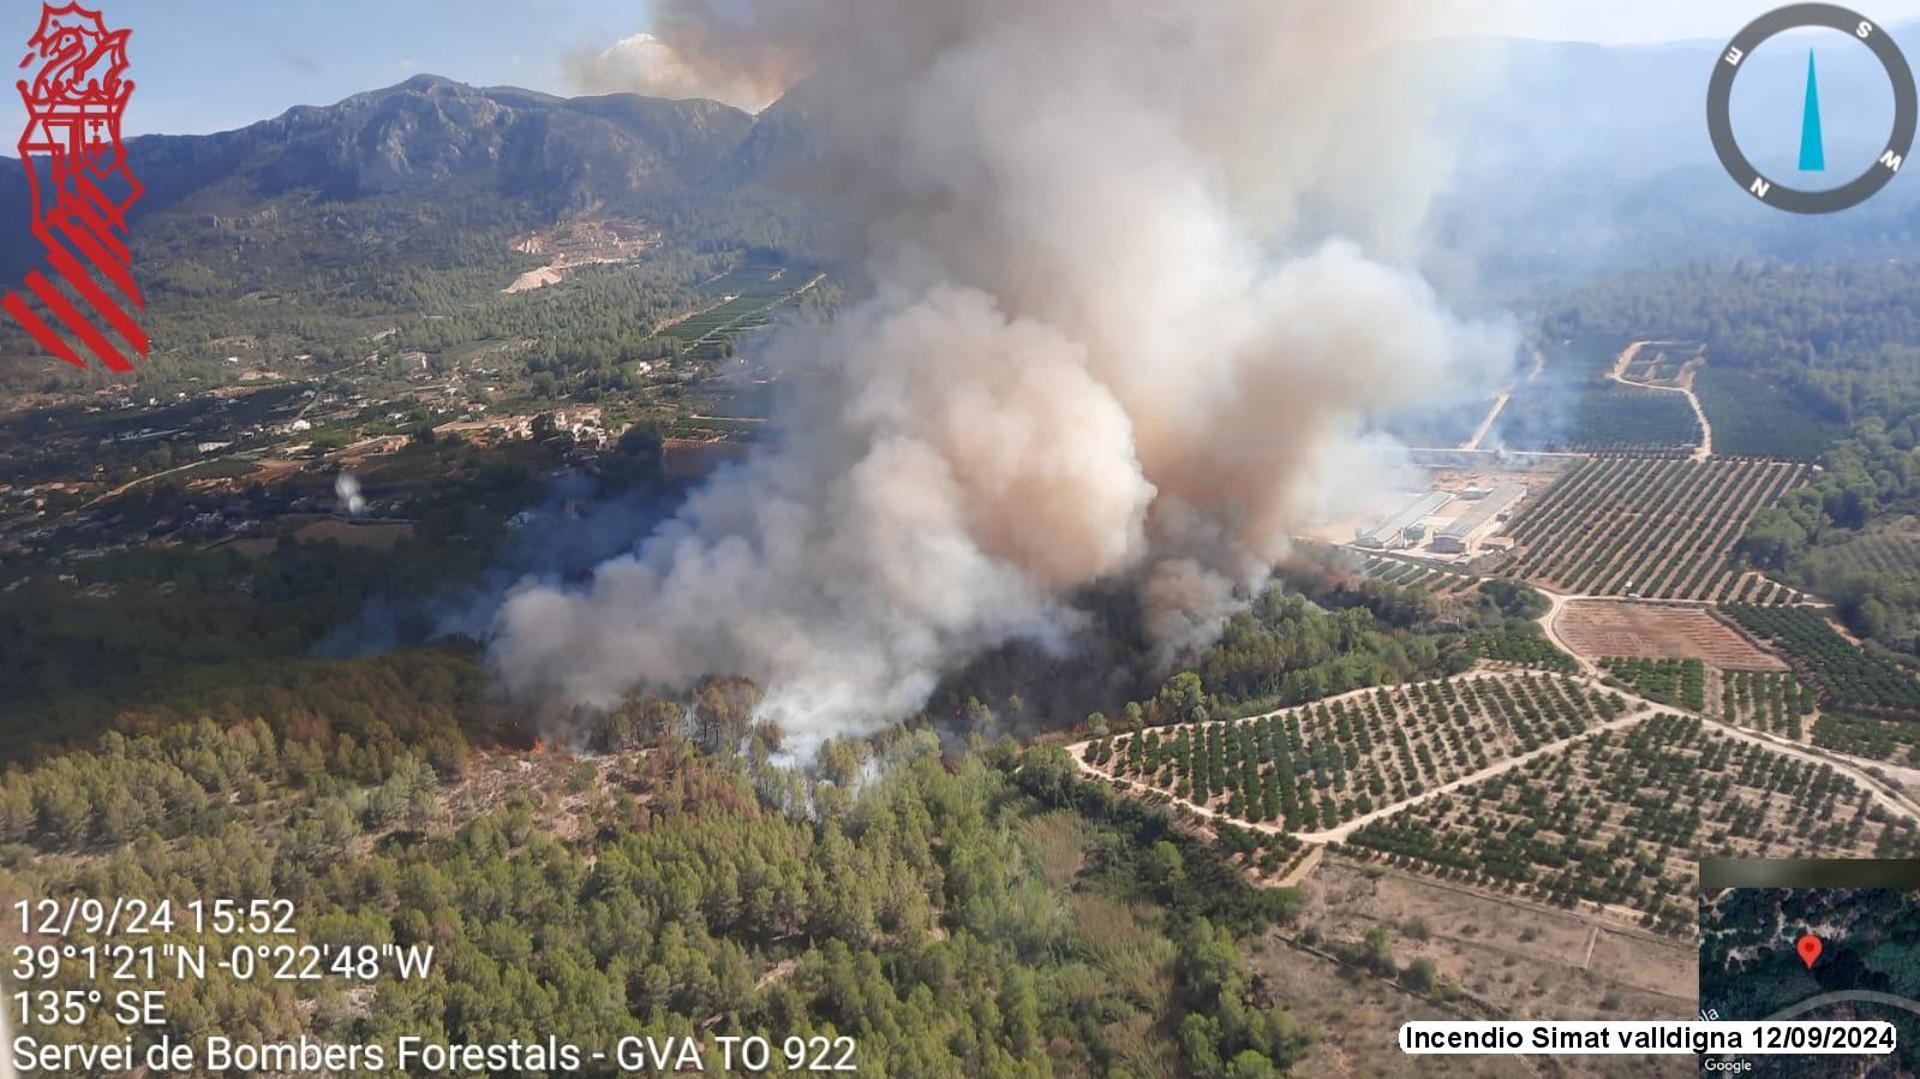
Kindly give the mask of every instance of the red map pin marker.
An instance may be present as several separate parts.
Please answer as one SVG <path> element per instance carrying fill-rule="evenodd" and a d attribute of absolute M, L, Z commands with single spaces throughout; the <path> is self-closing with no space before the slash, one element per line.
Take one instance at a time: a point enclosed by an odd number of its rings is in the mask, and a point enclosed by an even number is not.
<path fill-rule="evenodd" d="M 1796 943 L 1796 950 L 1809 970 L 1821 954 L 1823 946 L 1819 938 L 1809 933 L 1802 936 Z"/>

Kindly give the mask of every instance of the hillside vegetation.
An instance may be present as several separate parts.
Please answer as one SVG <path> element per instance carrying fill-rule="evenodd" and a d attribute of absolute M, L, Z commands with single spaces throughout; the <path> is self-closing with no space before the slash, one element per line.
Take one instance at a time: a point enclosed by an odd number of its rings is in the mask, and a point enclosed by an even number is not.
<path fill-rule="evenodd" d="M 589 759 L 491 754 L 436 766 L 403 747 L 360 745 L 352 736 L 200 722 L 103 744 L 0 779 L 0 885 L 10 894 L 291 899 L 299 942 L 432 948 L 427 977 L 291 983 L 214 977 L 173 986 L 166 1025 L 133 1035 L 141 1046 L 165 1036 L 393 1042 L 403 1034 L 463 1043 L 537 1042 L 549 1036 L 597 1047 L 629 1035 L 852 1035 L 861 1073 L 992 1077 L 1121 1069 L 1140 1075 L 1277 1075 L 1312 1039 L 1283 1009 L 1257 998 L 1236 940 L 1291 910 L 1290 892 L 1254 892 L 1220 853 L 1171 832 L 1163 818 L 1080 785 L 1059 750 L 973 752 L 943 768 L 931 738 L 897 743 L 886 776 L 849 795 L 836 784 L 704 757 L 683 742 Z M 163 934 L 154 944 L 207 944 L 218 957 L 240 940 L 180 933 Z M 99 1020 L 52 1036 L 117 1041 L 122 1035 Z M 114 988 L 105 970 L 97 983 L 71 972 L 59 988 Z M 770 808 L 769 800 L 815 805 L 813 815 Z"/>

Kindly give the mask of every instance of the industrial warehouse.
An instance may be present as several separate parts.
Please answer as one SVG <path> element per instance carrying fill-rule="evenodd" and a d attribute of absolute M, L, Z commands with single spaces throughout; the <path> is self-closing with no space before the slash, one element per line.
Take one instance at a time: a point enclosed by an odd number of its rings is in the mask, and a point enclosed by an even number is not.
<path fill-rule="evenodd" d="M 1359 533 L 1354 541 L 1358 546 L 1371 549 L 1394 549 L 1416 545 L 1424 535 L 1424 521 L 1452 500 L 1450 493 L 1436 491 L 1424 495 L 1373 527 Z"/>
<path fill-rule="evenodd" d="M 1369 526 L 1356 528 L 1353 546 L 1372 551 L 1397 551 L 1442 557 L 1446 562 L 1475 561 L 1477 557 L 1492 554 L 1504 555 L 1511 547 L 1510 541 L 1498 536 L 1530 490 L 1524 483 L 1506 482 L 1491 486 L 1469 486 L 1456 490 L 1433 490 L 1409 496 L 1407 502 Z"/>
<path fill-rule="evenodd" d="M 1513 508 L 1527 492 L 1523 484 L 1501 484 L 1488 493 L 1473 489 L 1462 494 L 1459 500 L 1472 499 L 1473 504 L 1449 523 L 1439 528 L 1432 543 L 1434 552 L 1449 554 L 1465 554 L 1470 552 L 1478 541 L 1508 519 Z"/>

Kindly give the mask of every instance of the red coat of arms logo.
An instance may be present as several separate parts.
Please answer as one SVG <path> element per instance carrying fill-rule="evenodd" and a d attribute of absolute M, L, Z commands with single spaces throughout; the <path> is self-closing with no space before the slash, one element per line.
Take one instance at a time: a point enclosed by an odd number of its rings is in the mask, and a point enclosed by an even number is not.
<path fill-rule="evenodd" d="M 29 116 L 18 146 L 32 192 L 32 232 L 46 250 L 48 261 L 70 293 L 37 268 L 25 275 L 25 291 L 109 370 L 130 371 L 133 365 L 104 330 L 111 329 L 139 356 L 147 356 L 150 341 L 119 298 L 105 289 L 95 275 L 111 283 L 135 310 L 145 306 L 130 270 L 131 254 L 121 235 L 127 231 L 126 212 L 144 191 L 130 170 L 121 136 L 122 119 L 134 84 L 126 79 L 128 29 L 108 30 L 99 11 L 46 3 L 20 68 L 35 70 L 16 84 Z M 39 344 L 62 361 L 84 368 L 88 362 L 42 315 L 25 293 L 9 292 L 0 304 Z"/>

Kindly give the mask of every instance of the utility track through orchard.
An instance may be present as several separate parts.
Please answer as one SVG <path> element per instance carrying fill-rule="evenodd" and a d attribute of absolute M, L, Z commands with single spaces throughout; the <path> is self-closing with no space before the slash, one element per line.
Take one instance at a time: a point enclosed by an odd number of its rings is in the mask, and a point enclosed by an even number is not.
<path fill-rule="evenodd" d="M 1448 679 L 1368 689 L 1253 717 L 1157 727 L 1105 739 L 1089 739 L 1066 747 L 1084 775 L 1205 817 L 1310 843 L 1341 842 L 1361 828 L 1453 791 L 1479 784 L 1607 733 L 1629 730 L 1657 715 L 1696 720 L 1713 736 L 1762 747 L 1770 753 L 1833 769 L 1862 790 L 1872 802 L 1897 819 L 1920 820 L 1920 806 L 1846 757 L 1604 686 L 1593 677 L 1542 673 L 1478 671 Z M 1377 805 L 1355 796 L 1350 807 L 1312 801 L 1310 787 L 1360 793 L 1365 782 L 1378 778 L 1401 793 Z M 1293 785 L 1274 800 L 1258 801 L 1273 783 Z M 1593 709 L 1584 721 L 1565 717 L 1569 706 Z M 1463 753 L 1463 739 L 1477 740 Z M 1418 740 L 1404 736 L 1412 725 Z"/>

